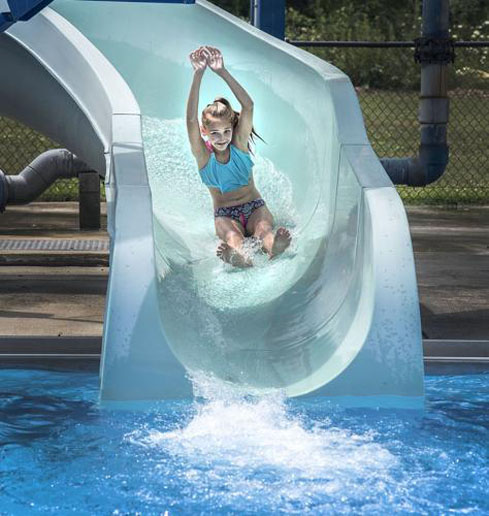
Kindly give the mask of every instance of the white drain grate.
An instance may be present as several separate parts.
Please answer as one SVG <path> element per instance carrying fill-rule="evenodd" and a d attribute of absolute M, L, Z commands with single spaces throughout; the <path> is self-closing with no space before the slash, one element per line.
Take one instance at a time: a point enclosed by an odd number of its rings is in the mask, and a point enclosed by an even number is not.
<path fill-rule="evenodd" d="M 92 251 L 105 252 L 109 250 L 109 242 L 106 240 L 80 240 L 44 239 L 35 239 L 31 240 L 25 239 L 7 239 L 3 240 L 0 240 L 0 251 L 14 251 L 18 250 L 31 251 Z"/>

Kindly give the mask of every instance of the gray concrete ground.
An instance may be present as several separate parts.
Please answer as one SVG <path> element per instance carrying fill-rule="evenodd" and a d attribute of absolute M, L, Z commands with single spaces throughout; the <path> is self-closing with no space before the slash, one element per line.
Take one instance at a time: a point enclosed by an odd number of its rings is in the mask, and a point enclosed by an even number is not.
<path fill-rule="evenodd" d="M 433 339 L 489 339 L 489 207 L 464 209 L 443 209 L 419 207 L 408 207 L 408 216 L 414 250 L 424 338 Z"/>
<path fill-rule="evenodd" d="M 0 336 L 98 336 L 102 334 L 108 271 L 108 251 L 83 251 L 63 250 L 43 251 L 12 249 L 0 251 Z M 106 229 L 106 205 L 102 204 L 102 229 L 94 231 L 79 231 L 78 202 L 48 203 L 40 202 L 20 206 L 8 206 L 5 212 L 0 215 L 0 246 L 13 240 L 19 241 L 67 240 L 75 242 L 86 241 L 100 241 L 107 244 L 109 239 Z"/>
<path fill-rule="evenodd" d="M 424 337 L 431 339 L 489 339 L 489 208 L 445 209 L 419 207 L 407 207 L 414 248 Z M 100 336 L 102 331 L 108 270 L 108 251 L 27 251 L 15 250 L 0 251 L 0 336 Z M 26 206 L 8 206 L 4 214 L 0 214 L 0 244 L 13 240 L 47 240 L 54 239 L 73 240 L 108 241 L 105 214 L 103 218 L 103 228 L 99 231 L 79 231 L 78 226 L 78 203 L 32 203 Z"/>
<path fill-rule="evenodd" d="M 0 335 L 67 336 L 101 335 L 104 310 L 108 268 L 88 266 L 55 267 L 29 266 L 0 266 Z"/>

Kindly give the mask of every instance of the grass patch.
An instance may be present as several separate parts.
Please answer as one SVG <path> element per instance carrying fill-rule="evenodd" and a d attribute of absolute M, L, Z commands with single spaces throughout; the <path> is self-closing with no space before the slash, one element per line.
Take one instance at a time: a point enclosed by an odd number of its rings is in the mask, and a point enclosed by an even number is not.
<path fill-rule="evenodd" d="M 449 163 L 443 176 L 433 184 L 423 188 L 398 187 L 398 191 L 405 202 L 412 204 L 480 204 L 489 202 L 489 147 L 484 143 L 489 133 L 489 92 L 478 90 L 455 90 L 450 93 L 450 119 L 448 127 L 448 140 L 450 155 Z M 419 139 L 419 126 L 417 118 L 419 96 L 418 92 L 386 91 L 358 89 L 357 91 L 364 118 L 368 136 L 374 150 L 379 157 L 404 157 L 413 156 L 418 153 Z"/>
<path fill-rule="evenodd" d="M 489 133 L 489 92 L 481 90 L 455 90 L 450 93 L 450 120 L 448 128 L 448 141 L 450 149 L 450 159 L 446 172 L 437 182 L 423 188 L 398 187 L 399 194 L 406 204 L 487 204 L 489 200 L 489 147 L 485 142 Z M 419 127 L 417 116 L 419 93 L 411 91 L 389 91 L 358 88 L 357 91 L 365 122 L 368 136 L 373 148 L 379 157 L 407 157 L 417 155 L 419 143 Z M 0 166 L 6 173 L 17 174 L 39 154 L 58 145 L 44 136 L 11 120 L 0 117 Z M 78 179 L 63 179 L 56 182 L 38 199 L 48 201 L 78 201 Z M 102 181 L 101 194 L 105 201 L 105 189 Z"/>

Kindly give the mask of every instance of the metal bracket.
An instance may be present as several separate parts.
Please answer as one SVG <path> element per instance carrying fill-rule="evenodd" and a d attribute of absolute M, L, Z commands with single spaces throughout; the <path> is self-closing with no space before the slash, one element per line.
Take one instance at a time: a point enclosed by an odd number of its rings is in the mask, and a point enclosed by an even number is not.
<path fill-rule="evenodd" d="M 453 63 L 455 59 L 454 43 L 452 38 L 441 38 L 422 37 L 414 39 L 415 46 L 414 59 L 416 63 L 445 64 Z"/>

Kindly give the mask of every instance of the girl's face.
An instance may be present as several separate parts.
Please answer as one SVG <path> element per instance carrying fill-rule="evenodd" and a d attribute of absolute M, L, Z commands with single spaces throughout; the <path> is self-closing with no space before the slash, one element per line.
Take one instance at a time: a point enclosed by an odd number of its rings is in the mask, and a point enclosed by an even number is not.
<path fill-rule="evenodd" d="M 219 151 L 224 151 L 230 143 L 232 139 L 233 133 L 232 125 L 229 121 L 223 120 L 214 120 L 209 123 L 208 127 L 203 129 L 203 133 L 208 137 L 212 145 Z"/>

